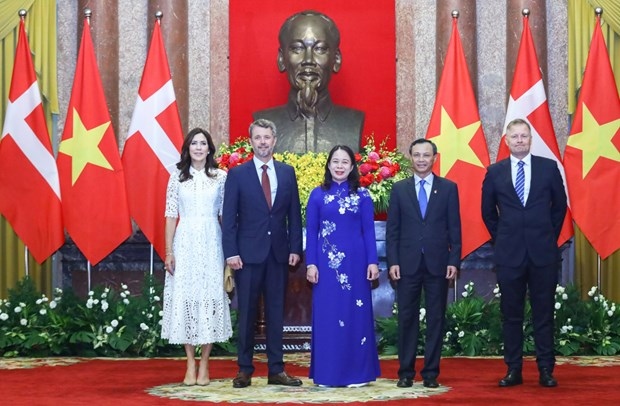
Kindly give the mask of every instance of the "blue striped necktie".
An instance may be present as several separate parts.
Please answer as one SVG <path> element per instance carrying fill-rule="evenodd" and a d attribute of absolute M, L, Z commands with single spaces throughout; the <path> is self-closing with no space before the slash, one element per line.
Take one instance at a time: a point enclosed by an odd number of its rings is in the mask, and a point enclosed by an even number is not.
<path fill-rule="evenodd" d="M 418 197 L 420 209 L 422 216 L 422 218 L 424 218 L 426 212 L 428 200 L 425 188 L 424 189 L 425 182 L 426 181 L 422 179 L 419 183 L 419 190 Z"/>
<path fill-rule="evenodd" d="M 518 162 L 518 167 L 515 184 L 515 190 L 523 206 L 524 204 L 525 206 L 524 195 L 525 178 L 524 169 L 524 164 L 523 160 Z"/>

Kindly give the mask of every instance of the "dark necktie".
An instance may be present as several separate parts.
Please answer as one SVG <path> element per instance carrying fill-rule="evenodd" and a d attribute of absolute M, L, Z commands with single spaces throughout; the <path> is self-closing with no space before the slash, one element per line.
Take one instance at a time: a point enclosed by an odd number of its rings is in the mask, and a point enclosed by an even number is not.
<path fill-rule="evenodd" d="M 525 176 L 524 173 L 524 164 L 523 160 L 518 162 L 518 167 L 515 184 L 515 190 L 523 206 L 524 204 L 525 206 L 524 197 Z"/>
<path fill-rule="evenodd" d="M 427 208 L 428 200 L 425 188 L 424 189 L 425 181 L 426 180 L 420 180 L 419 185 L 419 190 L 418 197 L 420 209 L 423 219 L 425 216 L 426 210 Z"/>
<path fill-rule="evenodd" d="M 267 172 L 268 166 L 269 165 L 262 165 L 262 167 L 263 172 L 262 173 L 261 183 L 264 195 L 269 208 L 270 210 L 272 206 L 271 197 L 271 189 L 269 177 Z"/>

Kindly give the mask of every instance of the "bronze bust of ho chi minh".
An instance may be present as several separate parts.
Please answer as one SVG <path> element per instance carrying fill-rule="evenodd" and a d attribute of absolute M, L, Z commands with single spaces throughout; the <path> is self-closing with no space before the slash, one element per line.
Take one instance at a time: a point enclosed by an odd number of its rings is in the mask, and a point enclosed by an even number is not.
<path fill-rule="evenodd" d="M 347 145 L 357 152 L 361 147 L 361 138 L 364 121 L 364 112 L 333 104 L 328 88 L 332 73 L 336 73 L 341 69 L 342 60 L 339 30 L 331 18 L 319 12 L 309 10 L 297 13 L 286 19 L 279 32 L 279 46 L 277 64 L 280 72 L 286 72 L 291 87 L 287 104 L 259 111 L 253 113 L 254 119 L 263 118 L 273 121 L 277 128 L 278 138 L 275 148 L 277 152 L 287 151 L 299 153 L 311 152 L 328 152 L 333 146 L 341 144 Z"/>

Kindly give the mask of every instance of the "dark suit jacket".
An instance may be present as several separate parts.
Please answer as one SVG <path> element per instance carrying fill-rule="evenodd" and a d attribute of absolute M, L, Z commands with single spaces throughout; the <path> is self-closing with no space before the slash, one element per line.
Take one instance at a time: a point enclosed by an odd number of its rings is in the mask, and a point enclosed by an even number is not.
<path fill-rule="evenodd" d="M 290 165 L 274 161 L 275 172 L 278 182 L 276 196 L 271 209 L 269 210 L 253 161 L 249 161 L 230 170 L 226 179 L 222 220 L 223 246 L 225 258 L 239 255 L 244 263 L 261 263 L 265 261 L 271 248 L 278 262 L 288 262 L 290 252 L 302 255 L 302 232 L 301 215 L 298 188 L 294 170 Z"/>
<path fill-rule="evenodd" d="M 457 185 L 453 182 L 435 175 L 426 212 L 426 219 L 422 218 L 416 193 L 414 176 L 398 182 L 393 187 L 390 198 L 386 231 L 387 258 L 388 266 L 399 265 L 401 274 L 411 274 L 417 271 L 420 264 L 423 249 L 426 262 L 429 272 L 436 275 L 446 275 L 447 265 L 460 266 L 461 250 L 461 228 L 459 202 Z"/>
<path fill-rule="evenodd" d="M 567 201 L 562 179 L 556 161 L 532 155 L 530 191 L 525 206 L 521 204 L 512 182 L 510 157 L 488 167 L 482 189 L 482 217 L 494 243 L 494 259 L 497 266 L 517 267 L 521 265 L 527 256 L 535 266 L 544 266 L 560 260 L 560 253 L 557 243 L 567 209 Z"/>

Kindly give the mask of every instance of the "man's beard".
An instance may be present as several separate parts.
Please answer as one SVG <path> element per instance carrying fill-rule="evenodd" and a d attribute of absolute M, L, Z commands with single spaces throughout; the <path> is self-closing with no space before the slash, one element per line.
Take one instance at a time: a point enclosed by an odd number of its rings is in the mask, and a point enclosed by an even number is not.
<path fill-rule="evenodd" d="M 306 118 L 311 118 L 315 117 L 317 112 L 318 92 L 317 88 L 318 88 L 321 82 L 320 80 L 312 81 L 303 81 L 299 80 L 297 83 L 299 88 L 297 95 L 297 103 L 300 113 Z"/>

